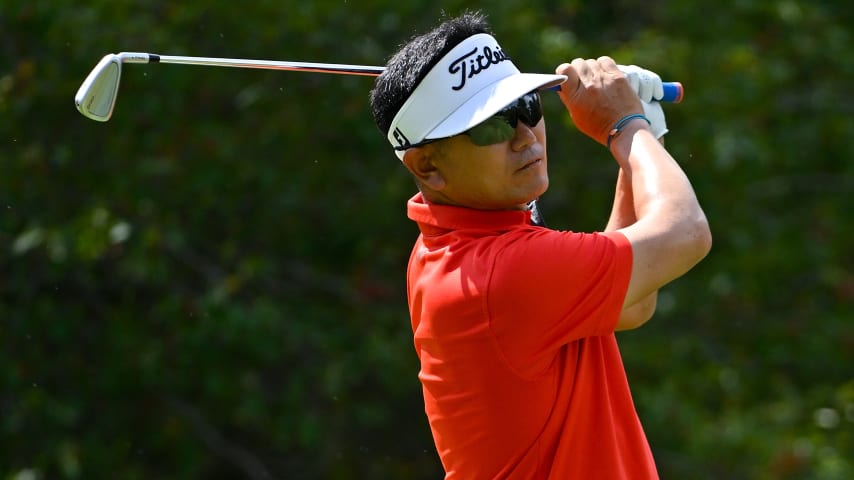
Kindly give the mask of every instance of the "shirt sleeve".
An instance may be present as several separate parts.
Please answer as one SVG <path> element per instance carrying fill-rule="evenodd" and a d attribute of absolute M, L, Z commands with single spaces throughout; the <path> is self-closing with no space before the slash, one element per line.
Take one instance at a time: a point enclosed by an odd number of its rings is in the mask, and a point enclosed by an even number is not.
<path fill-rule="evenodd" d="M 487 289 L 487 307 L 491 331 L 509 363 L 523 373 L 534 374 L 549 362 L 556 350 L 571 342 L 588 337 L 605 335 L 613 332 L 619 318 L 631 273 L 632 251 L 629 241 L 618 232 L 588 234 L 538 229 L 532 229 L 505 236 L 500 244 L 493 245 L 497 250 Z"/>

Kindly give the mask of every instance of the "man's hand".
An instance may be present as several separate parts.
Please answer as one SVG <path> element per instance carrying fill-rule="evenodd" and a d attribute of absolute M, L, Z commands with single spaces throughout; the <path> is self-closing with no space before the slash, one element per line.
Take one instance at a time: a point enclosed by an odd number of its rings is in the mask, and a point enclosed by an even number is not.
<path fill-rule="evenodd" d="M 636 91 L 631 86 L 627 77 L 609 56 L 596 59 L 575 59 L 570 63 L 561 64 L 556 69 L 556 73 L 566 75 L 569 79 L 562 85 L 559 95 L 570 114 L 576 126 L 585 134 L 601 144 L 606 145 L 609 133 L 620 120 L 628 115 L 644 113 L 643 107 Z"/>

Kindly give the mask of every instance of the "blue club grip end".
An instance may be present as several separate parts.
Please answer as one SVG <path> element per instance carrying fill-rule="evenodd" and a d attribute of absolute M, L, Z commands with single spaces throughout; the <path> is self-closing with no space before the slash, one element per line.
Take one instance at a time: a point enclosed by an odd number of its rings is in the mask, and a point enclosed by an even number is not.
<path fill-rule="evenodd" d="M 664 82 L 662 83 L 664 94 L 661 100 L 663 102 L 679 103 L 682 101 L 684 93 L 684 88 L 680 82 Z"/>

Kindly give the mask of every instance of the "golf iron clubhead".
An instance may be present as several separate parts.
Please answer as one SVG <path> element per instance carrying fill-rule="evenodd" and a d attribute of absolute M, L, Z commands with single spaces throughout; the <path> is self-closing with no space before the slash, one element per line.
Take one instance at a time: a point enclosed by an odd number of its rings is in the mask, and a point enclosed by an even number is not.
<path fill-rule="evenodd" d="M 123 63 L 164 63 L 261 69 L 267 69 L 369 76 L 378 76 L 384 71 L 385 67 L 357 65 L 237 59 L 204 57 L 172 56 L 133 52 L 122 52 L 117 54 L 108 54 L 103 57 L 82 83 L 75 95 L 75 104 L 80 113 L 94 121 L 105 122 L 111 118 L 117 98 Z M 683 96 L 683 88 L 679 82 L 663 82 L 664 96 L 659 101 L 679 103 Z"/>
<path fill-rule="evenodd" d="M 79 88 L 75 96 L 75 104 L 78 110 L 86 117 L 97 121 L 104 122 L 108 121 L 112 114 L 116 101 L 121 74 L 122 61 L 118 55 L 109 54 L 104 56 L 86 78 Z"/>

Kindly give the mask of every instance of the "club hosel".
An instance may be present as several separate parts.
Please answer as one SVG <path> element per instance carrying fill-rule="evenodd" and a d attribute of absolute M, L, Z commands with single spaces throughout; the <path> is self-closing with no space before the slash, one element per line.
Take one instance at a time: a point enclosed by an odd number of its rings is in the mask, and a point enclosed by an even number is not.
<path fill-rule="evenodd" d="M 147 53 L 135 52 L 123 52 L 118 55 L 120 58 L 122 63 L 157 63 L 159 60 L 159 56 Z"/>

